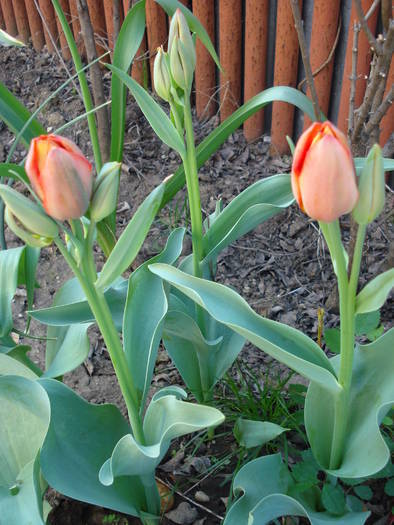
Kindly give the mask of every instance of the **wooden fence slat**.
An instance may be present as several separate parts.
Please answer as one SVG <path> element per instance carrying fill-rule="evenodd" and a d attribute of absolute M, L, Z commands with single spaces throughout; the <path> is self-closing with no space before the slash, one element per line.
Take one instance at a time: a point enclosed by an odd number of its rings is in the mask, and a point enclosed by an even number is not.
<path fill-rule="evenodd" d="M 59 19 L 56 15 L 56 20 L 59 37 L 60 46 L 62 54 L 64 60 L 71 60 L 71 53 L 64 33 Z M 59 3 L 69 23 L 71 22 L 70 9 L 69 5 L 68 0 L 59 0 Z"/>
<path fill-rule="evenodd" d="M 45 41 L 49 52 L 54 54 L 55 48 L 51 38 L 47 31 L 49 31 L 52 37 L 54 42 L 56 42 L 58 37 L 57 25 L 55 13 L 51 0 L 38 0 L 39 5 L 40 9 L 46 23 L 43 22 L 44 32 Z"/>
<path fill-rule="evenodd" d="M 269 5 L 269 0 L 260 0 L 258 3 L 253 0 L 246 0 L 245 35 L 244 68 L 244 101 L 247 101 L 265 88 L 266 74 L 267 47 Z M 245 138 L 249 141 L 253 140 L 261 136 L 264 130 L 264 115 L 263 110 L 261 110 L 251 117 L 245 122 L 243 127 Z"/>
<path fill-rule="evenodd" d="M 107 51 L 105 43 L 106 37 L 106 25 L 104 13 L 103 0 L 87 0 L 88 8 L 89 13 L 92 25 L 95 38 L 97 55 L 100 56 Z M 102 59 L 105 62 L 110 61 L 107 55 L 106 57 Z"/>
<path fill-rule="evenodd" d="M 312 72 L 323 65 L 326 61 L 334 45 L 338 29 L 340 0 L 314 0 L 312 31 L 310 49 L 310 57 Z M 318 98 L 320 107 L 323 113 L 327 115 L 329 107 L 334 58 L 334 55 L 331 60 L 325 66 L 314 78 Z M 304 129 L 309 126 L 311 122 L 309 118 L 305 116 L 304 123 Z"/>
<path fill-rule="evenodd" d="M 113 18 L 113 0 L 103 0 L 104 15 L 105 19 L 108 42 L 110 49 L 112 50 L 114 46 L 114 41 Z"/>
<path fill-rule="evenodd" d="M 199 39 L 197 39 L 196 46 L 196 54 L 197 58 L 195 75 L 196 111 L 198 118 L 210 118 L 216 113 L 216 103 L 214 99 L 214 94 L 216 87 L 216 65 L 209 53 Z M 210 0 L 193 0 L 193 13 L 200 21 L 205 28 L 212 42 L 215 43 L 215 22 L 214 3 Z"/>
<path fill-rule="evenodd" d="M 70 19 L 73 33 L 75 42 L 77 43 L 78 51 L 81 55 L 85 54 L 85 50 L 84 45 L 79 18 L 76 0 L 69 0 Z"/>
<path fill-rule="evenodd" d="M 358 19 L 354 3 L 352 1 L 352 8 L 350 17 L 343 77 L 342 81 L 341 94 L 337 126 L 345 133 L 347 134 L 351 83 L 353 42 L 354 28 L 354 24 Z M 358 77 L 356 85 L 355 102 L 355 108 L 359 107 L 363 99 L 366 87 L 366 78 L 369 73 L 371 56 L 369 43 L 364 31 L 360 30 L 358 41 L 357 72 Z M 368 24 L 373 34 L 375 34 L 377 21 L 378 9 L 376 9 L 372 16 L 368 19 Z M 372 4 L 373 0 L 362 0 L 362 7 L 365 14 Z"/>
<path fill-rule="evenodd" d="M 5 30 L 5 22 L 2 10 L 1 3 L 0 6 L 0 28 L 4 30 Z"/>
<path fill-rule="evenodd" d="M 297 81 L 299 50 L 297 34 L 295 28 L 291 6 L 289 0 L 279 0 L 277 8 L 277 16 L 274 71 L 274 86 L 286 85 L 292 87 L 296 87 Z M 272 112 L 271 135 L 271 153 L 280 155 L 289 152 L 289 147 L 286 139 L 286 135 L 293 136 L 294 112 L 294 106 L 283 102 L 274 102 Z M 302 0 L 299 1 L 300 11 L 302 8 Z"/>
<path fill-rule="evenodd" d="M 241 100 L 241 81 L 242 49 L 242 0 L 219 0 L 219 40 L 220 60 L 223 70 L 220 74 L 220 117 L 222 122 L 228 117 L 239 107 Z"/>
<path fill-rule="evenodd" d="M 153 79 L 153 66 L 157 48 L 167 42 L 167 20 L 166 15 L 162 8 L 153 0 L 146 0 L 146 12 L 147 34 L 147 41 L 149 52 L 149 57 L 151 77 Z"/>
<path fill-rule="evenodd" d="M 26 44 L 28 43 L 30 35 L 30 31 L 28 19 L 25 4 L 23 0 L 13 0 L 14 13 L 15 15 L 18 32 L 20 39 Z"/>
<path fill-rule="evenodd" d="M 130 1 L 131 0 L 123 0 L 123 7 L 124 15 L 125 17 L 129 9 Z"/>
<path fill-rule="evenodd" d="M 18 32 L 12 1 L 13 0 L 2 0 L 2 8 L 6 31 L 9 34 L 13 36 L 17 36 Z"/>
<path fill-rule="evenodd" d="M 394 104 L 392 103 L 390 107 L 381 121 L 380 126 L 381 131 L 380 140 L 380 145 L 383 147 L 388 140 L 391 135 L 394 131 L 394 125 L 393 127 L 394 119 Z M 391 88 L 394 82 L 394 61 L 392 60 L 388 75 L 387 84 L 386 83 L 385 97 Z"/>
<path fill-rule="evenodd" d="M 40 51 L 43 47 L 45 43 L 44 35 L 43 30 L 41 19 L 34 3 L 34 0 L 24 0 L 28 19 L 32 41 L 33 46 L 36 51 Z"/>

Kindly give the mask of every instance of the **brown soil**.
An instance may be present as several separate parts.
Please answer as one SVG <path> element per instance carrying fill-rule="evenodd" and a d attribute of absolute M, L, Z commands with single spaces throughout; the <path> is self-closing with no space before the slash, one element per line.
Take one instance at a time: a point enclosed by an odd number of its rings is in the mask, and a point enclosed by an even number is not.
<path fill-rule="evenodd" d="M 219 258 L 217 279 L 240 292 L 258 313 L 301 329 L 315 339 L 317 334 L 317 308 L 325 308 L 325 326 L 337 326 L 339 318 L 333 304 L 334 277 L 327 250 L 314 223 L 302 214 L 295 205 L 283 213 L 260 226 L 224 251 Z M 246 143 L 241 133 L 237 131 L 200 171 L 202 207 L 205 215 L 212 212 L 219 197 L 226 204 L 250 184 L 264 177 L 289 171 L 290 157 L 269 158 L 269 136 L 250 144 Z M 178 156 L 156 138 L 136 104 L 130 101 L 127 108 L 127 129 L 123 170 L 117 218 L 118 234 L 124 228 L 139 204 L 149 192 L 178 166 Z M 28 48 L 18 50 L 2 48 L 0 52 L 0 79 L 32 111 L 68 77 L 55 58 L 44 52 L 39 54 Z M 109 358 L 97 330 L 92 328 L 90 332 L 91 349 L 87 362 L 65 377 L 65 382 L 87 400 L 94 403 L 111 402 L 124 409 L 120 393 Z M 387 192 L 386 209 L 369 230 L 367 238 L 367 253 L 362 262 L 361 285 L 392 265 L 392 223 L 393 193 Z M 35 308 L 51 305 L 53 295 L 62 283 L 70 277 L 70 272 L 54 247 L 42 250 L 37 279 L 40 285 L 35 298 Z M 172 228 L 185 222 L 185 194 L 181 191 L 158 217 L 133 267 L 159 251 Z M 196 489 L 209 494 L 210 502 L 202 505 L 214 512 L 210 514 L 199 509 L 196 524 L 215 525 L 226 510 L 221 499 L 229 494 L 229 481 L 221 487 L 225 474 L 231 471 L 232 464 L 207 478 L 186 496 L 192 500 Z M 101 524 L 108 512 L 69 500 L 51 492 L 50 501 L 55 506 L 51 519 L 52 525 L 75 524 Z M 47 105 L 40 119 L 49 132 L 83 112 L 83 104 L 71 83 L 64 91 Z M 269 367 L 273 377 L 286 370 L 248 343 L 238 358 L 262 374 Z M 164 350 L 160 350 L 153 386 L 159 387 L 182 382 Z M 91 157 L 91 147 L 86 122 L 82 121 L 63 133 L 75 141 L 87 155 Z M 159 470 L 158 475 L 176 485 L 182 495 L 205 475 L 194 471 L 175 479 Z M 16 325 L 22 329 L 26 320 L 24 291 L 19 289 L 14 302 Z M 0 161 L 4 162 L 13 137 L 4 124 L 0 123 Z M 209 122 L 195 124 L 198 142 L 219 122 L 214 116 Z M 374 521 L 386 516 L 390 508 L 383 496 L 374 506 Z M 387 330 L 393 318 L 393 302 L 388 301 L 382 311 L 382 323 Z M 213 450 L 203 445 L 196 455 L 210 458 L 224 456 L 218 444 Z M 43 363 L 43 347 L 41 342 L 29 341 L 32 345 L 31 357 L 38 363 Z M 45 327 L 34 322 L 34 335 L 45 335 Z M 349 235 L 349 223 L 346 217 L 342 222 L 345 242 Z M 12 161 L 17 162 L 23 158 L 25 152 L 20 148 Z M 7 236 L 10 247 L 19 243 L 8 231 Z M 112 523 L 135 523 L 126 517 Z M 189 438 L 176 445 L 178 451 Z M 182 501 L 180 494 L 176 499 L 176 505 Z M 105 73 L 107 90 L 109 75 Z M 97 252 L 97 262 L 103 261 Z M 303 380 L 294 376 L 293 381 Z"/>

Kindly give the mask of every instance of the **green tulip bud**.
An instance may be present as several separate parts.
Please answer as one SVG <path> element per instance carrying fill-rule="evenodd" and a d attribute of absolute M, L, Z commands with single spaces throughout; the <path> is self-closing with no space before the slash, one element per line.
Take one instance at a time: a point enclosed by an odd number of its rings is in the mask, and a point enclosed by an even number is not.
<path fill-rule="evenodd" d="M 110 214 L 116 207 L 118 194 L 120 163 L 116 162 L 110 162 L 105 164 L 104 164 L 98 176 L 94 186 L 90 209 L 90 218 L 96 222 L 99 222 Z"/>
<path fill-rule="evenodd" d="M 169 69 L 168 60 L 168 55 L 164 51 L 162 46 L 157 49 L 157 52 L 154 63 L 154 85 L 156 93 L 160 96 L 163 100 L 170 101 L 171 95 L 171 74 Z"/>
<path fill-rule="evenodd" d="M 177 9 L 171 21 L 170 29 L 169 33 L 168 50 L 170 57 L 170 62 L 171 74 L 177 85 L 185 91 L 189 91 L 192 84 L 193 75 L 196 63 L 196 55 L 194 43 L 186 20 L 181 10 Z"/>
<path fill-rule="evenodd" d="M 369 224 L 381 213 L 384 207 L 385 197 L 385 183 L 383 163 L 382 152 L 379 145 L 375 144 L 371 149 L 368 155 L 359 179 L 359 199 L 353 211 L 353 218 L 359 224 Z"/>
<path fill-rule="evenodd" d="M 0 184 L 0 196 L 12 214 L 28 232 L 45 238 L 52 239 L 58 236 L 58 227 L 55 221 L 50 218 L 39 206 L 7 185 Z"/>

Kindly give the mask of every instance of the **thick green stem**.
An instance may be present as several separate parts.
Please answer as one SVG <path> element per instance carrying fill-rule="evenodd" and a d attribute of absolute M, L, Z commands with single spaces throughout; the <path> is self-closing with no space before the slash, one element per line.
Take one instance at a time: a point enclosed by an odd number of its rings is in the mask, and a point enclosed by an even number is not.
<path fill-rule="evenodd" d="M 112 319 L 111 313 L 103 294 L 97 290 L 87 276 L 81 273 L 74 260 L 68 252 L 59 237 L 55 242 L 61 253 L 77 278 L 85 294 L 90 307 L 97 322 L 113 364 L 116 375 L 128 410 L 130 421 L 134 436 L 137 442 L 144 444 L 145 440 L 138 408 L 138 396 L 128 369 L 127 361 L 115 326 Z"/>
<path fill-rule="evenodd" d="M 363 245 L 365 234 L 365 226 L 359 227 L 355 248 L 350 280 L 348 280 L 345 257 L 340 235 L 339 223 L 336 221 L 328 224 L 321 223 L 320 226 L 326 239 L 330 252 L 338 281 L 338 285 L 340 308 L 340 346 L 341 350 L 338 380 L 343 389 L 336 399 L 335 406 L 334 424 L 330 460 L 330 469 L 336 469 L 340 467 L 346 438 L 353 365 L 355 337 L 355 300 Z"/>

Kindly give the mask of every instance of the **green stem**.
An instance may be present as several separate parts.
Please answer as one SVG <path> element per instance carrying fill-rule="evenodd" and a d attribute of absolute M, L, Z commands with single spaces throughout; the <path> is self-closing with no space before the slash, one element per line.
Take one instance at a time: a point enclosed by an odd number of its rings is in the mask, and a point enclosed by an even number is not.
<path fill-rule="evenodd" d="M 71 53 L 75 68 L 78 73 L 78 79 L 80 84 L 83 100 L 87 114 L 87 118 L 97 173 L 99 172 L 102 166 L 102 161 L 95 116 L 92 112 L 94 108 L 85 73 L 83 71 L 83 67 L 76 43 L 69 25 L 58 0 L 51 0 L 55 9 L 60 22 Z"/>
<path fill-rule="evenodd" d="M 96 229 L 96 224 L 92 219 L 89 225 L 84 250 L 84 261 L 86 256 L 86 262 L 85 271 L 88 273 L 90 281 L 94 283 L 97 279 L 97 273 L 93 255 L 93 250 L 94 236 Z"/>
<path fill-rule="evenodd" d="M 340 365 L 338 379 L 342 389 L 335 401 L 335 415 L 330 458 L 330 469 L 336 469 L 340 467 L 346 437 L 353 366 L 355 335 L 355 301 L 362 251 L 366 228 L 362 225 L 358 230 L 350 279 L 348 280 L 345 258 L 340 236 L 339 222 L 335 222 L 327 224 L 321 223 L 320 225 L 327 242 L 337 276 L 340 307 Z"/>
<path fill-rule="evenodd" d="M 125 355 L 107 303 L 103 294 L 97 290 L 87 276 L 82 273 L 60 239 L 58 237 L 55 242 L 59 250 L 77 278 L 86 296 L 87 300 L 95 318 L 105 342 L 108 351 L 128 410 L 130 421 L 134 436 L 137 442 L 144 444 L 145 440 L 138 408 L 139 405 L 137 393 L 130 375 Z"/>

